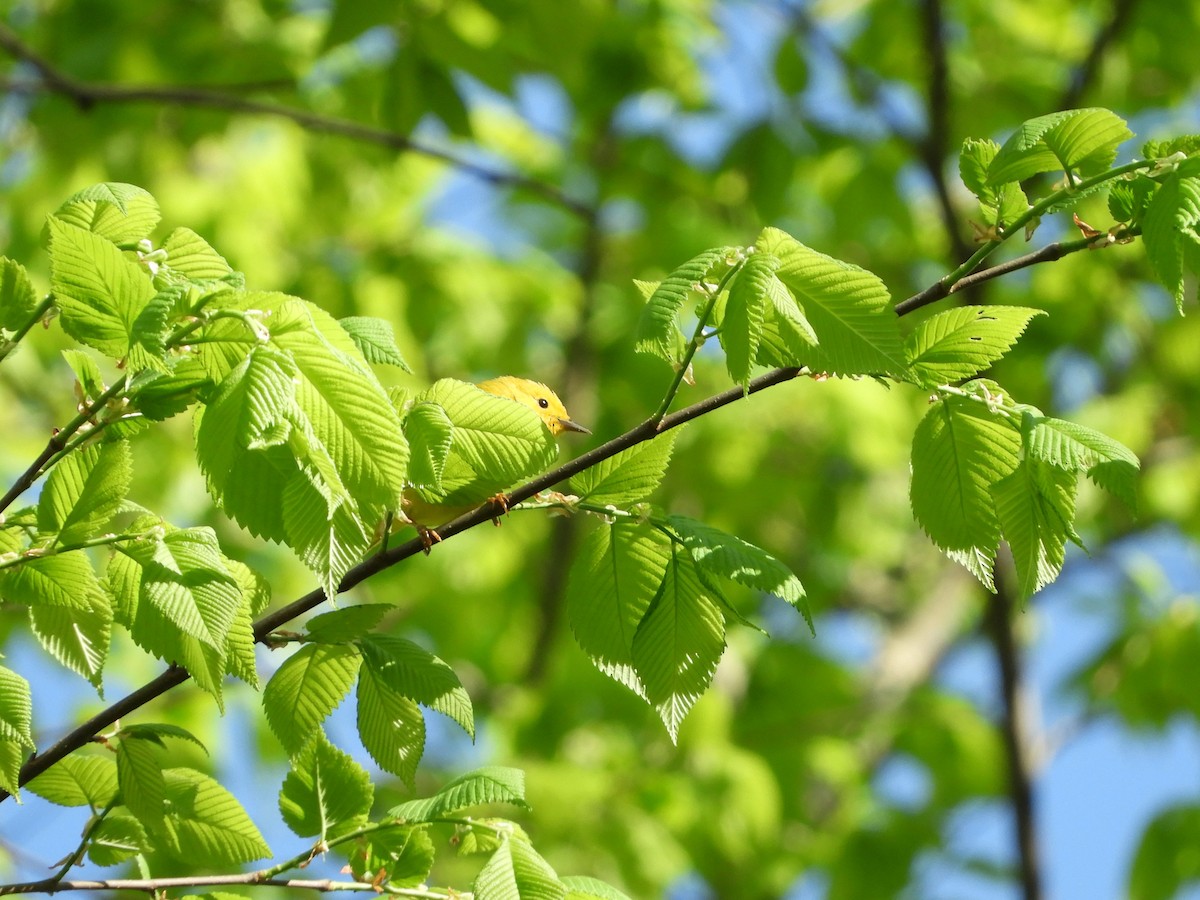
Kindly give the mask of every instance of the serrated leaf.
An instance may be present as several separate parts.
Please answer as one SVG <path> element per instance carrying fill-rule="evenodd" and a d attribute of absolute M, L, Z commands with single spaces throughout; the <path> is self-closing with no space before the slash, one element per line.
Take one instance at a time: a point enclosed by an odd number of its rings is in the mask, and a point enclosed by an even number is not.
<path fill-rule="evenodd" d="M 525 841 L 515 837 L 511 837 L 501 843 L 475 879 L 472 889 L 475 900 L 564 900 L 567 891 L 550 865 Z"/>
<path fill-rule="evenodd" d="M 106 388 L 100 369 L 91 355 L 82 351 L 71 349 L 64 349 L 62 354 L 75 376 L 84 395 L 85 399 L 91 401 L 103 394 Z"/>
<path fill-rule="evenodd" d="M 1121 443 L 1096 430 L 1074 422 L 1027 413 L 1022 422 L 1027 451 L 1032 457 L 1071 472 L 1089 469 L 1101 462 L 1121 462 L 1135 470 L 1139 468 L 1139 461 L 1136 455 Z"/>
<path fill-rule="evenodd" d="M 1066 539 L 1075 537 L 1072 525 L 1075 514 L 1076 475 L 1037 460 L 1027 459 L 1015 470 L 992 486 L 992 493 L 1003 537 L 1011 548 L 1016 571 L 1019 596 L 1023 603 L 1038 590 L 1056 578 L 1064 563 Z"/>
<path fill-rule="evenodd" d="M 795 298 L 804 317 L 820 342 L 816 347 L 796 341 L 790 355 L 794 364 L 805 364 L 814 371 L 837 375 L 882 374 L 902 375 L 905 370 L 904 354 L 897 319 L 891 308 L 890 295 L 880 279 L 868 271 L 812 250 L 777 228 L 765 228 L 755 244 L 761 252 L 772 254 L 782 260 L 776 276 Z"/>
<path fill-rule="evenodd" d="M 318 734 L 292 761 L 291 769 L 284 781 L 279 796 L 279 809 L 286 824 L 297 835 L 303 837 L 316 836 L 322 844 L 333 830 L 346 823 L 366 818 L 370 811 L 374 793 L 368 773 L 348 754 L 334 747 L 323 734 Z"/>
<path fill-rule="evenodd" d="M 103 444 L 84 446 L 66 456 L 52 469 L 38 502 L 38 527 L 41 532 L 57 535 L 56 544 L 72 544 L 94 536 L 112 517 L 123 502 L 132 479 L 132 455 L 127 441 L 111 441 Z"/>
<path fill-rule="evenodd" d="M 561 882 L 568 889 L 567 900 L 631 900 L 627 895 L 608 884 L 597 879 L 585 876 L 566 876 L 561 878 Z"/>
<path fill-rule="evenodd" d="M 570 572 L 566 600 L 568 620 L 578 643 L 600 671 L 644 697 L 645 691 L 635 670 L 632 651 L 635 634 L 662 582 L 671 553 L 670 538 L 647 524 L 617 523 L 599 526 L 587 536 L 576 554 Z"/>
<path fill-rule="evenodd" d="M 119 788 L 116 764 L 113 758 L 73 754 L 66 757 L 26 784 L 27 789 L 51 803 L 66 807 L 89 806 L 98 810 L 110 805 Z"/>
<path fill-rule="evenodd" d="M 161 828 L 166 792 L 162 766 L 159 759 L 157 742 L 132 735 L 124 735 L 118 744 L 116 756 L 118 779 L 123 803 L 149 830 Z"/>
<path fill-rule="evenodd" d="M 356 879 L 369 883 L 380 883 L 392 888 L 413 888 L 427 881 L 435 859 L 435 846 L 424 828 L 391 828 L 372 833 L 368 839 L 358 841 L 349 859 L 350 869 Z"/>
<path fill-rule="evenodd" d="M 1013 472 L 1018 463 L 1021 441 L 1019 429 L 1001 415 L 992 413 L 983 403 L 955 395 L 934 403 L 914 432 L 910 497 L 915 518 L 936 545 L 964 564 L 991 590 L 991 569 L 1000 535 L 991 489 L 994 484 Z"/>
<path fill-rule="evenodd" d="M 1160 280 L 1171 294 L 1180 313 L 1183 309 L 1185 268 L 1197 273 L 1200 269 L 1196 264 L 1197 250 L 1200 245 L 1200 177 L 1185 177 L 1176 172 L 1163 182 L 1148 205 L 1143 222 L 1143 238 L 1149 258 Z"/>
<path fill-rule="evenodd" d="M 1034 317 L 1045 314 L 1043 310 L 1002 306 L 967 306 L 941 312 L 924 321 L 908 336 L 905 347 L 911 372 L 917 383 L 930 387 L 971 377 L 982 372 L 1008 352 Z"/>
<path fill-rule="evenodd" d="M 673 545 L 662 582 L 634 637 L 632 649 L 633 665 L 645 690 L 647 701 L 654 706 L 674 742 L 677 738 L 679 725 L 697 699 L 707 688 L 725 647 L 725 632 L 723 615 L 696 573 L 693 562 L 683 549 Z"/>
<path fill-rule="evenodd" d="M 208 867 L 220 868 L 270 856 L 270 850 L 255 826 L 236 798 L 208 776 L 191 769 L 174 768 L 164 770 L 167 810 L 161 831 L 151 837 L 177 859 L 191 863 L 201 858 Z"/>
<path fill-rule="evenodd" d="M 134 185 L 114 182 L 97 184 L 79 191 L 63 203 L 54 214 L 56 218 L 102 237 L 115 244 L 131 243 L 147 237 L 160 221 L 158 204 L 150 193 Z"/>
<path fill-rule="evenodd" d="M 679 429 L 669 432 L 625 450 L 583 471 L 570 480 L 568 490 L 582 499 L 597 504 L 609 504 L 621 508 L 646 500 L 658 487 L 666 473 Z"/>
<path fill-rule="evenodd" d="M 320 643 L 333 644 L 346 642 L 362 637 L 376 627 L 387 613 L 395 610 L 395 607 L 385 604 L 360 604 L 326 612 L 309 619 L 305 625 L 311 640 Z"/>
<path fill-rule="evenodd" d="M 101 594 L 101 589 L 88 556 L 79 550 L 42 557 L 29 557 L 19 565 L 0 570 L 0 595 L 9 601 L 33 606 L 44 605 L 87 612 L 91 610 L 94 596 Z"/>
<path fill-rule="evenodd" d="M 996 187 L 987 183 L 987 172 L 1001 145 L 991 140 L 967 139 L 964 143 L 959 157 L 959 169 L 961 180 L 979 200 L 981 216 L 985 225 L 1001 230 L 1027 211 L 1029 203 L 1025 194 L 1017 183 L 1009 183 Z"/>
<path fill-rule="evenodd" d="M 474 721 L 471 700 L 453 669 L 438 657 L 413 642 L 391 635 L 374 634 L 365 636 L 360 643 L 365 663 L 381 681 L 393 690 L 452 719 L 470 736 L 474 738 Z"/>
<path fill-rule="evenodd" d="M 789 568 L 764 550 L 737 537 L 685 516 L 673 515 L 666 518 L 667 525 L 677 533 L 701 574 L 723 578 L 783 599 L 802 612 L 811 630 L 815 630 L 802 584 Z"/>
<path fill-rule="evenodd" d="M 149 356 L 162 357 L 160 308 L 152 305 L 156 294 L 147 274 L 106 239 L 52 217 L 49 221 L 50 236 L 51 284 L 64 329 L 69 335 L 118 361 L 130 357 L 133 350 L 140 348 Z"/>
<path fill-rule="evenodd" d="M 1139 172 L 1132 180 L 1120 180 L 1112 184 L 1107 199 L 1108 209 L 1115 221 L 1133 224 L 1141 223 L 1148 207 L 1158 188 L 1158 182 Z"/>
<path fill-rule="evenodd" d="M 93 863 L 102 866 L 116 865 L 150 849 L 146 830 L 136 817 L 122 810 L 111 810 L 90 832 L 87 851 L 88 857 Z"/>
<path fill-rule="evenodd" d="M 15 796 L 19 795 L 19 777 L 20 769 L 30 751 L 35 750 L 31 729 L 32 708 L 29 684 L 25 679 L 5 667 L 0 667 L 0 745 L 4 745 L 4 752 L 0 754 L 0 788 Z"/>
<path fill-rule="evenodd" d="M 186 358 L 179 361 L 171 372 L 167 373 L 147 370 L 131 384 L 125 395 L 131 406 L 150 421 L 163 421 L 182 412 L 198 400 L 201 394 L 211 389 L 212 383 L 198 361 L 192 358 Z"/>
<path fill-rule="evenodd" d="M 413 485 L 436 492 L 441 490 L 443 473 L 452 446 L 454 426 L 445 410 L 435 403 L 416 403 L 404 418 L 404 431 L 409 443 L 411 455 L 409 470 L 409 479 Z"/>
<path fill-rule="evenodd" d="M 679 314 L 687 299 L 695 290 L 695 286 L 703 282 L 714 269 L 724 264 L 732 248 L 720 247 L 704 251 L 678 267 L 659 283 L 648 299 L 640 317 L 635 335 L 635 348 L 638 352 L 653 353 L 672 363 L 681 362 L 684 342 L 679 325 Z"/>
<path fill-rule="evenodd" d="M 365 359 L 370 363 L 396 366 L 406 372 L 411 373 L 411 369 L 401 354 L 396 342 L 394 330 L 392 324 L 386 320 L 373 317 L 352 316 L 339 319 L 338 322 L 351 338 Z"/>
<path fill-rule="evenodd" d="M 160 746 L 165 746 L 163 739 L 168 737 L 184 740 L 195 745 L 207 753 L 207 749 L 204 745 L 194 734 L 183 727 L 167 723 L 139 723 L 121 726 L 120 733 L 121 737 L 131 737 L 152 742 Z"/>
<path fill-rule="evenodd" d="M 26 325 L 37 306 L 37 298 L 35 289 L 24 267 L 19 263 L 6 257 L 0 257 L 0 329 L 16 331 Z"/>
<path fill-rule="evenodd" d="M 88 603 L 88 609 L 45 605 L 30 606 L 30 619 L 31 629 L 42 647 L 61 664 L 84 677 L 102 694 L 102 670 L 107 659 L 111 638 L 113 613 L 109 598 L 101 591 L 84 595 Z"/>
<path fill-rule="evenodd" d="M 308 644 L 287 659 L 274 674 L 263 690 L 263 706 L 269 726 L 290 756 L 297 754 L 313 736 L 320 725 L 347 694 L 358 672 L 361 657 L 357 648 L 349 645 L 328 645 Z"/>
<path fill-rule="evenodd" d="M 384 770 L 398 776 L 412 788 L 425 743 L 425 728 L 422 712 L 415 702 L 389 686 L 371 667 L 361 669 L 357 691 L 357 725 L 363 745 L 378 765 Z"/>
<path fill-rule="evenodd" d="M 465 774 L 451 781 L 432 797 L 408 801 L 389 810 L 388 815 L 410 823 L 427 822 L 471 807 L 501 803 L 527 809 L 523 770 L 490 765 Z"/>
<path fill-rule="evenodd" d="M 1109 110 L 1096 108 L 1062 111 L 1028 120 L 1019 127 L 1000 149 L 988 170 L 988 184 L 993 186 L 1022 181 L 1042 172 L 1063 170 L 1072 171 L 1085 177 L 1102 172 L 1110 166 L 1121 143 L 1132 136 L 1125 122 Z"/>
<path fill-rule="evenodd" d="M 199 235 L 189 228 L 180 227 L 173 230 L 161 247 L 166 252 L 168 269 L 190 281 L 200 283 L 224 279 L 233 271 L 226 260 Z"/>
<path fill-rule="evenodd" d="M 731 378 L 747 390 L 752 367 L 755 362 L 763 331 L 763 324 L 771 304 L 769 295 L 773 285 L 778 283 L 775 273 L 780 267 L 781 261 L 770 253 L 758 252 L 748 257 L 729 285 L 720 334 L 721 345 L 725 348 L 727 369 Z"/>

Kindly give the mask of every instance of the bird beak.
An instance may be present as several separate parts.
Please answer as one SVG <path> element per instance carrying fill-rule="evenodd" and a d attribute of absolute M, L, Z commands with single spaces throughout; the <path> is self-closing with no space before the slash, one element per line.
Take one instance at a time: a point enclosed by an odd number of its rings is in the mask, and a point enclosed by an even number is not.
<path fill-rule="evenodd" d="M 557 419 L 564 430 L 572 431 L 584 434 L 591 434 L 592 432 L 587 428 L 569 419 L 563 418 Z"/>

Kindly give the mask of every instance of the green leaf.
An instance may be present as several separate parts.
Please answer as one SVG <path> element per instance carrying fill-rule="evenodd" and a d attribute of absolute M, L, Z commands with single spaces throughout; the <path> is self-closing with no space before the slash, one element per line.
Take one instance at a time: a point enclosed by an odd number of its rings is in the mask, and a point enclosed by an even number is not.
<path fill-rule="evenodd" d="M 919 384 L 932 387 L 971 377 L 982 372 L 1008 352 L 1034 317 L 1045 314 L 1043 310 L 1001 306 L 967 306 L 941 312 L 922 322 L 907 338 L 905 349 L 912 375 Z"/>
<path fill-rule="evenodd" d="M 1057 577 L 1063 565 L 1067 538 L 1077 539 L 1074 531 L 1076 475 L 1034 459 L 1027 459 L 1010 474 L 993 485 L 992 493 L 1003 536 L 1012 551 L 1016 572 L 1019 596 L 1023 602 Z"/>
<path fill-rule="evenodd" d="M 704 282 L 715 269 L 727 264 L 733 248 L 719 247 L 704 251 L 671 272 L 654 290 L 642 312 L 635 335 L 635 347 L 638 352 L 655 354 L 672 363 L 682 362 L 684 339 L 680 331 L 679 314 L 689 296 L 696 291 L 696 286 Z"/>
<path fill-rule="evenodd" d="M 269 726 L 290 756 L 295 756 L 313 736 L 320 725 L 345 697 L 357 674 L 361 659 L 358 649 L 354 646 L 307 644 L 287 659 L 274 674 L 263 691 L 263 706 Z"/>
<path fill-rule="evenodd" d="M 51 282 L 64 330 L 74 338 L 115 359 L 140 363 L 139 368 L 149 364 L 146 357 L 162 357 L 162 329 L 165 313 L 160 303 L 152 304 L 157 295 L 144 270 L 128 259 L 109 240 L 52 217 L 49 221 L 50 236 Z M 136 361 L 133 351 L 141 349 Z"/>
<path fill-rule="evenodd" d="M 524 773 L 518 769 L 490 765 L 465 774 L 451 781 L 432 797 L 408 801 L 389 810 L 387 815 L 411 823 L 428 822 L 471 807 L 502 803 L 528 810 L 525 798 Z"/>
<path fill-rule="evenodd" d="M 90 354 L 74 349 L 64 349 L 62 354 L 75 376 L 86 400 L 93 401 L 101 395 L 107 389 L 98 365 Z"/>
<path fill-rule="evenodd" d="M 990 411 L 985 403 L 964 397 L 950 396 L 933 404 L 914 432 L 910 500 L 917 521 L 937 546 L 968 567 L 985 586 L 992 590 L 992 567 L 1000 534 L 991 487 L 1016 470 L 1021 446 L 1020 432 L 1009 419 Z"/>
<path fill-rule="evenodd" d="M 632 649 L 633 665 L 644 688 L 647 701 L 655 707 L 673 742 L 677 739 L 679 726 L 689 709 L 707 688 L 725 647 L 723 615 L 698 576 L 691 558 L 682 550 L 672 546 L 664 578 L 634 637 Z"/>
<path fill-rule="evenodd" d="M 35 750 L 31 729 L 32 706 L 28 681 L 6 667 L 0 667 L 0 744 L 8 745 L 6 751 L 0 759 L 0 787 L 14 796 L 19 793 L 19 772 L 28 751 Z"/>
<path fill-rule="evenodd" d="M 781 267 L 781 261 L 770 253 L 760 252 L 749 256 L 729 285 L 720 334 L 721 343 L 725 350 L 727 368 L 731 378 L 742 384 L 747 391 L 751 372 L 762 336 L 764 321 L 771 306 L 769 295 L 773 287 L 780 284 L 774 273 Z"/>
<path fill-rule="evenodd" d="M 475 879 L 472 890 L 475 900 L 564 900 L 567 894 L 566 889 L 548 863 L 525 841 L 514 836 L 502 842 Z"/>
<path fill-rule="evenodd" d="M 1146 211 L 1143 224 L 1143 238 L 1148 256 L 1159 278 L 1174 298 L 1177 307 L 1182 314 L 1184 295 L 1184 270 L 1200 273 L 1200 177 L 1184 177 L 1178 171 L 1166 179 L 1155 194 Z"/>
<path fill-rule="evenodd" d="M 1021 125 L 999 150 L 989 167 L 987 183 L 993 186 L 1022 181 L 1042 172 L 1069 171 L 1084 177 L 1099 174 L 1110 166 L 1121 143 L 1132 136 L 1125 122 L 1109 110 L 1096 108 L 1061 111 L 1031 119 Z"/>
<path fill-rule="evenodd" d="M 193 283 L 202 283 L 227 279 L 233 271 L 228 262 L 197 233 L 186 227 L 180 227 L 173 230 L 162 245 L 162 249 L 166 252 L 168 270 Z"/>
<path fill-rule="evenodd" d="M 1130 871 L 1127 896 L 1135 897 L 1139 900 L 1169 900 L 1180 895 L 1185 886 L 1193 885 L 1200 877 L 1200 860 L 1193 851 L 1200 842 L 1200 805 L 1192 803 L 1178 803 L 1159 810 L 1143 831 Z"/>
<path fill-rule="evenodd" d="M 874 374 L 903 375 L 906 367 L 897 318 L 891 308 L 890 295 L 880 279 L 868 271 L 814 251 L 778 229 L 766 227 L 755 244 L 761 252 L 771 254 L 782 260 L 776 276 L 795 298 L 804 317 L 819 341 L 817 346 L 797 345 L 792 354 L 792 363 L 806 365 L 814 371 L 837 375 Z"/>
<path fill-rule="evenodd" d="M 146 830 L 136 817 L 120 809 L 116 809 L 109 812 L 89 833 L 88 850 L 88 858 L 97 865 L 104 866 L 116 865 L 144 852 L 150 848 Z"/>
<path fill-rule="evenodd" d="M 394 611 L 395 607 L 385 604 L 361 604 L 330 611 L 313 617 L 306 622 L 306 628 L 311 639 L 316 642 L 329 644 L 344 643 L 361 637 L 374 629 L 388 612 Z"/>
<path fill-rule="evenodd" d="M 1071 472 L 1089 469 L 1101 462 L 1121 462 L 1135 470 L 1139 468 L 1139 461 L 1136 455 L 1121 443 L 1094 429 L 1070 421 L 1042 416 L 1036 413 L 1026 412 L 1022 424 L 1028 453 L 1035 458 Z"/>
<path fill-rule="evenodd" d="M 669 432 L 625 450 L 583 471 L 570 480 L 568 490 L 583 499 L 598 504 L 612 505 L 621 508 L 646 500 L 658 487 L 666 473 L 679 429 Z"/>
<path fill-rule="evenodd" d="M 19 263 L 6 257 L 0 257 L 0 328 L 10 331 L 15 331 L 25 326 L 37 307 L 38 303 L 35 289 L 24 267 Z"/>
<path fill-rule="evenodd" d="M 88 556 L 84 552 L 74 551 L 43 557 L 29 557 L 19 565 L 0 571 L 0 595 L 9 601 L 34 606 L 43 605 L 90 612 L 93 607 L 95 598 L 102 592 Z"/>
<path fill-rule="evenodd" d="M 155 830 L 161 827 L 166 793 L 162 767 L 159 758 L 158 742 L 134 735 L 124 734 L 118 744 L 116 756 L 118 779 L 123 803 L 148 830 Z"/>
<path fill-rule="evenodd" d="M 284 781 L 279 796 L 279 807 L 285 823 L 300 837 L 316 836 L 322 844 L 332 831 L 345 823 L 365 820 L 370 812 L 374 794 L 368 773 L 359 766 L 352 757 L 333 746 L 323 734 L 317 734 L 292 761 L 291 769 Z"/>
<path fill-rule="evenodd" d="M 396 342 L 393 326 L 388 320 L 372 317 L 353 316 L 339 319 L 338 322 L 351 338 L 365 359 L 370 363 L 396 366 L 406 372 L 411 373 L 411 369 L 401 354 Z"/>
<path fill-rule="evenodd" d="M 207 867 L 219 868 L 263 858 L 271 852 L 261 835 L 237 800 L 214 780 L 195 770 L 180 768 L 164 769 L 167 809 L 161 832 L 152 833 L 152 838 L 177 859 L 187 862 L 202 860 Z"/>
<path fill-rule="evenodd" d="M 90 806 L 98 811 L 111 803 L 118 790 L 118 779 L 116 762 L 109 756 L 87 756 L 72 753 L 27 783 L 26 787 L 35 794 L 52 803 L 65 807 Z"/>
<path fill-rule="evenodd" d="M 67 455 L 52 469 L 38 503 L 38 527 L 41 532 L 57 535 L 56 544 L 72 544 L 93 537 L 114 515 L 124 500 L 132 480 L 132 455 L 127 441 L 112 441 L 99 445 L 86 445 Z"/>
<path fill-rule="evenodd" d="M 108 597 L 101 591 L 85 593 L 88 609 L 37 604 L 29 607 L 31 629 L 42 647 L 61 664 L 71 669 L 89 681 L 102 694 L 102 672 L 110 646 L 113 618 L 113 611 Z"/>
<path fill-rule="evenodd" d="M 150 193 L 134 185 L 122 183 L 101 183 L 79 191 L 63 203 L 55 213 L 55 218 L 100 236 L 115 244 L 133 243 L 147 237 L 159 223 L 160 215 L 157 203 Z"/>
<path fill-rule="evenodd" d="M 753 589 L 779 597 L 801 611 L 812 631 L 814 627 L 802 584 L 789 568 L 765 551 L 737 537 L 685 516 L 671 515 L 666 520 L 669 527 L 676 532 L 701 574 L 723 578 Z"/>
<path fill-rule="evenodd" d="M 600 671 L 644 697 L 646 692 L 634 668 L 633 645 L 638 627 L 664 579 L 671 552 L 670 538 L 648 524 L 616 523 L 599 526 L 587 536 L 575 556 L 569 576 L 566 601 L 569 622 L 578 643 Z"/>
<path fill-rule="evenodd" d="M 434 492 L 441 491 L 443 473 L 453 442 L 454 426 L 445 410 L 435 403 L 418 403 L 411 408 L 404 419 L 404 431 L 410 447 L 411 457 L 408 478 L 414 486 Z"/>
<path fill-rule="evenodd" d="M 1121 180 L 1112 184 L 1107 199 L 1109 212 L 1116 221 L 1134 224 L 1141 223 L 1148 207 L 1158 188 L 1158 182 L 1139 172 L 1132 180 Z"/>
<path fill-rule="evenodd" d="M 212 384 L 199 362 L 193 358 L 185 358 L 177 362 L 170 374 L 146 370 L 137 377 L 125 393 L 131 406 L 150 421 L 163 421 L 182 412 L 198 400 L 200 393 L 211 389 Z"/>
<path fill-rule="evenodd" d="M 358 880 L 374 884 L 383 872 L 379 882 L 393 888 L 414 888 L 428 881 L 435 858 L 435 847 L 426 829 L 415 827 L 411 828 L 393 828 L 372 833 L 367 840 L 358 840 L 349 860 L 350 870 Z"/>
<path fill-rule="evenodd" d="M 995 188 L 987 183 L 987 172 L 1000 147 L 996 142 L 989 140 L 968 139 L 964 141 L 959 160 L 959 170 L 962 181 L 979 200 L 981 217 L 987 226 L 1001 230 L 1027 211 L 1029 204 L 1026 195 L 1018 184 L 1010 182 Z"/>
<path fill-rule="evenodd" d="M 357 725 L 363 745 L 381 769 L 398 776 L 412 788 L 425 743 L 425 729 L 423 715 L 415 702 L 393 688 L 369 665 L 361 669 L 357 691 Z"/>
<path fill-rule="evenodd" d="M 562 884 L 568 889 L 567 900 L 631 900 L 628 896 L 610 885 L 597 879 L 585 876 L 567 876 L 561 878 Z"/>
<path fill-rule="evenodd" d="M 365 663 L 380 680 L 394 691 L 452 719 L 470 736 L 474 738 L 474 724 L 471 700 L 453 669 L 438 657 L 411 641 L 390 635 L 374 634 L 363 638 L 360 644 Z"/>

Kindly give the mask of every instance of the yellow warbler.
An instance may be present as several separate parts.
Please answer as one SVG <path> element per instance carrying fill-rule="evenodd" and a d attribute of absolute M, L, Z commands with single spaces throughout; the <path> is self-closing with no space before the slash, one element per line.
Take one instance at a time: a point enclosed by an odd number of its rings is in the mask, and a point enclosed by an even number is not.
<path fill-rule="evenodd" d="M 433 541 L 440 540 L 434 528 L 478 507 L 487 501 L 503 496 L 494 482 L 490 485 L 484 480 L 476 485 L 457 490 L 449 497 L 432 497 L 413 488 L 407 488 L 404 493 L 402 507 L 404 518 L 418 529 L 427 546 Z M 534 411 L 551 434 L 557 436 L 569 431 L 590 434 L 589 430 L 571 419 L 564 405 L 552 389 L 541 383 L 512 376 L 503 376 L 478 383 L 477 387 L 487 393 L 519 403 Z M 537 471 L 528 471 L 526 475 L 532 476 Z"/>

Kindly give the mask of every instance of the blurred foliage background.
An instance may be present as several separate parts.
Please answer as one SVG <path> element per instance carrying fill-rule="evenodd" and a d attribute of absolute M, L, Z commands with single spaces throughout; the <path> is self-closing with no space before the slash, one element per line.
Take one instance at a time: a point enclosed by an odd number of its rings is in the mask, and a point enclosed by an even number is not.
<path fill-rule="evenodd" d="M 746 243 L 767 223 L 882 276 L 898 301 L 928 285 L 971 251 L 973 204 L 956 180 L 956 150 L 965 136 L 1002 138 L 1024 119 L 1064 107 L 1112 107 L 1142 139 L 1199 130 L 1194 49 L 1200 38 L 1200 3 L 831 0 L 827 2 L 460 0 L 230 0 L 161 4 L 82 0 L 6 0 L 0 62 L 0 247 L 47 285 L 43 218 L 75 190 L 101 180 L 134 182 L 159 198 L 166 230 L 184 224 L 204 235 L 254 287 L 294 292 L 340 315 L 367 314 L 391 320 L 415 375 L 380 374 L 407 386 L 512 373 L 550 382 L 600 442 L 648 416 L 671 378 L 662 362 L 633 354 L 631 336 L 642 302 L 630 279 L 654 279 L 708 246 Z M 591 668 L 561 616 L 566 571 L 579 523 L 514 513 L 500 529 L 478 529 L 372 580 L 359 597 L 396 604 L 390 628 L 425 642 L 459 671 L 478 706 L 479 744 L 434 727 L 418 787 L 428 789 L 485 760 L 527 769 L 534 845 L 559 869 L 607 878 L 636 897 L 843 898 L 902 896 L 1036 896 L 1071 879 L 1037 831 L 1039 772 L 1100 720 L 1140 733 L 1196 718 L 1197 619 L 1192 595 L 1200 530 L 1200 461 L 1197 457 L 1200 316 L 1178 319 L 1135 244 L 1069 258 L 992 282 L 969 299 L 1047 309 L 994 376 L 1020 400 L 1107 431 L 1140 454 L 1145 470 L 1138 518 L 1083 484 L 1078 525 L 1092 556 L 1069 559 L 1065 580 L 1089 570 L 1088 613 L 1104 635 L 1061 679 L 1072 706 L 1065 737 L 1046 730 L 1031 699 L 1021 652 L 1058 605 L 1079 607 L 1077 591 L 1046 592 L 1022 611 L 990 596 L 929 544 L 912 521 L 907 497 L 909 439 L 927 398 L 872 383 L 800 380 L 736 404 L 685 429 L 660 503 L 764 546 L 801 575 L 817 616 L 817 640 L 781 601 L 744 595 L 742 609 L 772 633 L 736 632 L 712 690 L 691 713 L 674 747 L 651 709 Z M 312 587 L 298 563 L 241 533 L 212 508 L 191 456 L 187 422 L 138 437 L 136 499 L 182 525 L 214 525 L 227 552 L 269 575 L 278 603 Z M 227 720 L 186 686 L 147 716 L 183 722 L 217 748 L 211 761 L 277 844 L 272 795 L 284 762 L 249 690 L 234 691 Z M 73 409 L 69 373 L 52 330 L 0 369 L 0 474 L 11 479 Z M 1199 868 L 1183 850 L 1200 840 L 1197 796 L 1183 797 L 1121 851 L 1131 896 L 1168 896 Z M 78 697 L 35 723 L 43 742 L 100 701 L 60 675 L 43 680 L 13 613 L 2 618 L 8 653 L 35 682 L 35 699 Z M 981 805 L 998 810 L 999 853 L 979 855 L 956 839 L 956 815 Z M 130 645 L 106 676 L 110 700 L 158 671 Z M 978 660 L 985 687 L 973 697 L 941 677 L 964 654 Z M 722 364 L 701 355 L 687 400 L 727 387 Z M 5 811 L 9 871 L 26 864 L 13 807 Z M 1111 224 L 1101 199 L 1078 209 L 1098 229 Z M 1035 242 L 1068 235 L 1069 220 L 1044 221 Z M 335 740 L 353 747 L 353 728 L 334 721 Z M 381 807 L 407 796 L 400 785 L 381 793 Z M 1182 548 L 1164 569 L 1159 548 Z M 262 650 L 264 675 L 281 659 Z"/>

